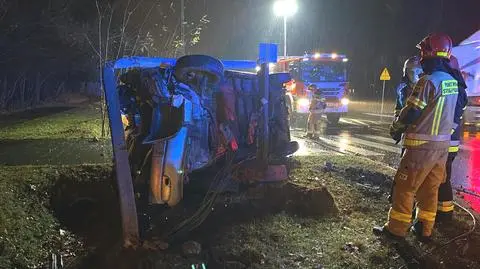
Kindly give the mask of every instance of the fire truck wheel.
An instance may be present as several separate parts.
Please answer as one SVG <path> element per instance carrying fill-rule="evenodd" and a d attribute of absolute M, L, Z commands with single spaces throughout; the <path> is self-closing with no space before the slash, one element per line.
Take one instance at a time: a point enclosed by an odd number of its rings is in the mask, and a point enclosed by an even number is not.
<path fill-rule="evenodd" d="M 203 55 L 189 55 L 181 57 L 177 61 L 175 67 L 175 76 L 178 80 L 186 83 L 190 81 L 192 74 L 202 74 L 208 76 L 209 83 L 216 84 L 223 78 L 224 70 L 223 64 L 217 59 L 209 56 Z"/>
<path fill-rule="evenodd" d="M 340 118 L 340 114 L 334 113 L 336 114 L 327 114 L 327 119 L 329 124 L 333 124 L 334 125 L 338 124 Z"/>

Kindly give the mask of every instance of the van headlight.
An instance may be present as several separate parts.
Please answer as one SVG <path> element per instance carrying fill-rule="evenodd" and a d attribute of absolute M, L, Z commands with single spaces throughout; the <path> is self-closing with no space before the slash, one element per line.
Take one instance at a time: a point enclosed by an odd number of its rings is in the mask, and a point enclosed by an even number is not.
<path fill-rule="evenodd" d="M 341 100 L 341 104 L 344 105 L 348 105 L 350 101 L 348 98 L 342 98 Z"/>

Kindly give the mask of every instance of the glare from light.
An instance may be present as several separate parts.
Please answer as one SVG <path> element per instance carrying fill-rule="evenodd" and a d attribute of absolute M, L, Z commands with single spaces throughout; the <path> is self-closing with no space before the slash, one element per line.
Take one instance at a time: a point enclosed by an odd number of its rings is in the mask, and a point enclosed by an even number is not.
<path fill-rule="evenodd" d="M 335 59 L 339 56 L 335 53 L 332 53 L 331 56 L 332 59 Z"/>
<path fill-rule="evenodd" d="M 350 142 L 348 137 L 342 137 L 339 139 L 338 148 L 339 146 L 339 151 L 344 152 L 346 151 L 349 146 L 349 144 Z"/>
<path fill-rule="evenodd" d="M 297 0 L 279 0 L 274 3 L 274 12 L 276 16 L 284 17 L 288 17 L 294 15 L 296 12 L 298 8 L 296 1 Z"/>
<path fill-rule="evenodd" d="M 309 99 L 305 98 L 300 98 L 297 102 L 299 106 L 306 107 L 307 107 L 311 104 L 310 103 Z"/>
<path fill-rule="evenodd" d="M 320 53 L 315 53 L 314 56 L 315 59 L 321 58 L 319 57 L 321 56 Z"/>
<path fill-rule="evenodd" d="M 350 101 L 348 98 L 342 98 L 341 100 L 341 104 L 344 105 L 348 105 Z"/>
<path fill-rule="evenodd" d="M 299 146 L 298 150 L 294 153 L 294 155 L 299 156 L 306 156 L 311 154 L 311 153 L 308 146 L 306 145 L 304 140 L 302 139 L 298 139 L 300 140 L 295 140 L 297 141 Z"/>
<path fill-rule="evenodd" d="M 341 61 L 346 62 L 350 61 L 349 60 L 348 58 L 345 58 Z"/>
<path fill-rule="evenodd" d="M 257 65 L 255 68 L 255 69 L 258 73 L 261 69 L 261 67 Z"/>
<path fill-rule="evenodd" d="M 309 61 L 309 58 L 303 58 L 302 61 L 307 62 L 305 61 Z"/>

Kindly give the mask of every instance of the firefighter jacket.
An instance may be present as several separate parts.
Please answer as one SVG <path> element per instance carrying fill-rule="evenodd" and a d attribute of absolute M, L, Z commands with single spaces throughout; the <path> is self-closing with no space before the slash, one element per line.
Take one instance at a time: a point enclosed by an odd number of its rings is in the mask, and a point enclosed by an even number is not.
<path fill-rule="evenodd" d="M 326 107 L 326 99 L 323 97 L 317 95 L 313 95 L 309 110 L 312 113 L 323 113 L 323 112 Z"/>
<path fill-rule="evenodd" d="M 454 115 L 454 125 L 452 131 L 451 139 L 450 143 L 449 152 L 458 152 L 460 143 L 460 135 L 462 119 L 464 111 L 466 108 L 468 101 L 466 90 L 466 85 L 464 81 L 459 81 L 458 86 L 458 93 L 457 102 Z M 463 79 L 460 76 L 459 79 Z"/>
<path fill-rule="evenodd" d="M 398 121 L 395 125 L 402 125 L 406 126 L 405 134 L 403 144 L 407 148 L 417 147 L 434 148 L 448 148 L 454 124 L 454 119 L 458 93 L 458 82 L 448 73 L 441 71 L 436 71 L 431 74 L 422 76 L 416 85 L 412 93 L 407 100 L 407 103 L 400 113 Z"/>
<path fill-rule="evenodd" d="M 402 108 L 405 107 L 407 99 L 410 95 L 412 91 L 412 88 L 408 82 L 408 78 L 403 78 L 402 80 L 396 88 L 396 95 L 397 93 L 395 110 L 394 115 L 396 119 L 399 115 Z"/>

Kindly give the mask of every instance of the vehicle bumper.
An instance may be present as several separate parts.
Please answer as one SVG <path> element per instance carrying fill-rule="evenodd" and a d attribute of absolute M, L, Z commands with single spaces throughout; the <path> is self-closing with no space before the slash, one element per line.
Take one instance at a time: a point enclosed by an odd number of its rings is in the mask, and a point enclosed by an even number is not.
<path fill-rule="evenodd" d="M 480 125 L 480 107 L 474 106 L 467 106 L 463 116 L 465 125 Z"/>
<path fill-rule="evenodd" d="M 324 109 L 324 113 L 344 113 L 348 112 L 348 106 L 346 105 L 338 105 L 340 106 L 333 105 L 329 106 L 327 103 L 327 106 L 325 110 Z"/>

